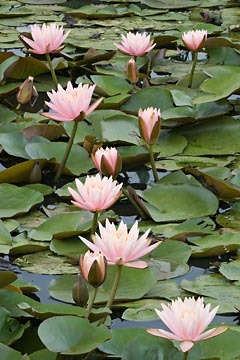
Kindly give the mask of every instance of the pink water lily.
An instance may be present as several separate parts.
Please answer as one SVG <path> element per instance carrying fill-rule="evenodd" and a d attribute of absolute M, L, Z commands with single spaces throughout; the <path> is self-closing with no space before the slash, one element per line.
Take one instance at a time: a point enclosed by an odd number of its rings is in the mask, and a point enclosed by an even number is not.
<path fill-rule="evenodd" d="M 63 89 L 59 83 L 57 91 L 53 90 L 47 93 L 51 101 L 49 102 L 44 102 L 47 104 L 51 111 L 42 113 L 42 115 L 55 120 L 60 121 L 71 121 L 79 118 L 82 120 L 88 115 L 99 105 L 103 98 L 100 98 L 92 104 L 90 104 L 95 87 L 95 85 L 91 85 L 85 84 L 80 83 L 76 88 L 73 87 L 71 82 L 68 81 L 66 89 Z"/>
<path fill-rule="evenodd" d="M 87 210 L 93 212 L 98 212 L 110 208 L 119 198 L 121 194 L 121 190 L 122 184 L 119 184 L 110 177 L 102 177 L 98 174 L 94 176 L 87 176 L 84 185 L 79 179 L 75 179 L 76 186 L 78 191 L 76 191 L 70 187 L 67 188 L 69 192 L 73 198 L 72 203 L 78 207 L 82 209 Z"/>
<path fill-rule="evenodd" d="M 150 38 L 150 37 L 151 36 L 144 32 L 145 33 L 138 33 L 140 32 L 135 33 L 129 32 L 126 36 L 122 34 L 122 42 L 121 44 L 115 43 L 114 44 L 122 53 L 133 56 L 143 56 L 147 53 L 149 52 L 156 46 Z"/>
<path fill-rule="evenodd" d="M 93 243 L 80 236 L 80 239 L 93 251 L 102 253 L 106 258 L 109 265 L 122 265 L 137 268 L 144 268 L 148 266 L 145 261 L 137 260 L 147 254 L 156 248 L 161 242 L 156 243 L 151 245 L 151 240 L 148 236 L 150 229 L 145 232 L 140 238 L 139 235 L 138 223 L 136 222 L 128 232 L 126 224 L 121 221 L 118 228 L 115 227 L 114 223 L 110 223 L 107 218 L 105 227 L 99 223 L 100 236 L 96 233 L 92 237 L 93 239 Z"/>
<path fill-rule="evenodd" d="M 138 113 L 139 125 L 140 134 L 147 144 L 154 144 L 156 141 L 159 135 L 160 131 L 160 126 L 161 114 L 160 109 L 152 108 L 154 107 L 150 107 L 144 110 L 140 109 L 139 109 Z"/>
<path fill-rule="evenodd" d="M 59 26 L 54 23 L 49 25 L 43 24 L 42 26 L 36 25 L 31 25 L 31 34 L 32 40 L 23 35 L 19 35 L 23 42 L 30 46 L 29 52 L 37 54 L 44 54 L 51 53 L 60 52 L 64 47 L 63 43 L 69 34 L 70 30 L 65 33 L 62 26 Z"/>
<path fill-rule="evenodd" d="M 188 50 L 195 52 L 197 52 L 203 47 L 207 37 L 207 30 L 192 30 L 185 33 L 183 33 L 182 38 L 184 44 Z"/>
<path fill-rule="evenodd" d="M 80 266 L 81 274 L 87 283 L 88 282 L 91 286 L 95 287 L 99 287 L 104 281 L 106 277 L 106 260 L 102 253 L 97 252 L 93 252 L 87 251 L 85 254 L 80 257 Z"/>
<path fill-rule="evenodd" d="M 99 148 L 95 153 L 91 155 L 93 161 L 96 167 L 103 175 L 108 176 L 112 176 L 115 178 L 120 172 L 122 168 L 122 161 L 120 156 L 116 148 L 112 147 L 110 148 L 106 147 L 105 149 L 103 148 Z"/>
<path fill-rule="evenodd" d="M 204 305 L 204 301 L 202 297 L 197 298 L 196 301 L 194 297 L 185 297 L 183 301 L 181 298 L 173 300 L 171 304 L 167 306 L 165 304 L 161 304 L 163 311 L 155 310 L 158 316 L 171 331 L 172 332 L 161 329 L 147 329 L 147 332 L 153 335 L 172 340 L 176 340 L 180 341 L 180 347 L 183 352 L 187 352 L 194 346 L 194 342 L 217 336 L 227 330 L 228 326 L 222 326 L 205 331 L 204 331 L 214 318 L 217 312 L 219 305 L 210 311 L 210 304 Z"/>

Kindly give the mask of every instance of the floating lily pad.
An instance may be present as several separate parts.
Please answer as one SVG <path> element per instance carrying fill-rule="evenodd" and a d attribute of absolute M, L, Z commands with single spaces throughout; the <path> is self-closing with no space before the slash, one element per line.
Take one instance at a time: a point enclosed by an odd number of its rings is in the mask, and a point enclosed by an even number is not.
<path fill-rule="evenodd" d="M 14 185 L 6 184 L 0 184 L 0 200 L 1 204 L 0 217 L 10 217 L 22 213 L 29 211 L 33 206 L 43 201 L 43 197 L 41 193 L 37 191 L 22 187 L 18 187 Z"/>
<path fill-rule="evenodd" d="M 41 274 L 73 274 L 78 273 L 78 267 L 73 266 L 68 262 L 66 258 L 60 257 L 53 254 L 49 252 L 43 251 L 44 252 L 39 252 L 23 256 L 18 258 L 15 263 L 24 270 L 34 273 Z"/>
<path fill-rule="evenodd" d="M 35 229 L 30 232 L 29 231 L 29 235 L 32 239 L 44 241 L 50 241 L 53 237 L 60 239 L 64 238 L 68 238 L 75 235 L 79 235 L 86 231 L 90 229 L 92 221 L 93 216 L 91 212 L 85 211 L 72 211 L 72 212 L 55 215 L 48 219 L 42 224 Z"/>
<path fill-rule="evenodd" d="M 152 184 L 144 191 L 137 191 L 138 195 L 145 200 L 145 205 L 152 219 L 157 222 L 176 221 L 214 214 L 217 210 L 218 206 L 218 202 L 215 196 L 209 191 L 204 188 L 190 184 L 186 184 L 156 183 L 157 184 Z"/>
<path fill-rule="evenodd" d="M 210 302 L 211 302 L 210 298 L 215 299 L 220 306 L 218 312 L 222 314 L 225 310 L 225 305 L 231 305 L 231 312 L 236 312 L 239 305 L 240 290 L 239 286 L 232 284 L 228 281 L 220 274 L 213 274 L 211 275 L 206 275 L 198 277 L 194 281 L 184 280 L 181 283 L 181 287 L 185 290 L 198 295 L 207 296 Z"/>
<path fill-rule="evenodd" d="M 36 142 L 26 146 L 26 150 L 29 156 L 34 159 L 48 159 L 46 160 L 56 159 L 57 162 L 60 163 L 62 159 L 66 149 L 67 145 L 66 143 L 57 142 L 53 142 L 37 143 Z M 86 150 L 76 145 L 73 145 L 70 155 L 66 164 L 66 168 L 68 168 L 72 173 L 76 175 L 80 175 L 81 173 L 85 173 L 92 167 L 92 163 Z M 78 160 L 81 159 L 81 161 Z"/>
<path fill-rule="evenodd" d="M 180 133 L 187 138 L 188 144 L 184 151 L 184 154 L 187 155 L 231 155 L 236 152 L 240 151 L 239 137 L 240 135 L 240 125 L 239 121 L 231 117 L 221 117 L 200 124 L 196 124 L 190 125 L 183 130 L 183 128 Z"/>
<path fill-rule="evenodd" d="M 96 348 L 111 337 L 111 333 L 108 327 L 91 325 L 87 319 L 82 319 L 75 316 L 55 316 L 44 321 L 39 325 L 38 333 L 41 340 L 50 351 L 65 354 L 70 354 L 72 355 L 88 353 Z"/>
<path fill-rule="evenodd" d="M 222 263 L 219 269 L 219 271 L 223 276 L 232 281 L 240 281 L 240 261 L 239 259 L 237 260 L 232 261 L 234 262 L 226 263 Z"/>
<path fill-rule="evenodd" d="M 226 232 L 222 234 L 216 232 L 216 233 L 199 238 L 192 238 L 188 240 L 195 246 L 192 246 L 193 253 L 192 254 L 193 257 L 203 257 L 216 256 L 223 255 L 235 251 L 240 248 L 239 235 L 236 233 Z"/>

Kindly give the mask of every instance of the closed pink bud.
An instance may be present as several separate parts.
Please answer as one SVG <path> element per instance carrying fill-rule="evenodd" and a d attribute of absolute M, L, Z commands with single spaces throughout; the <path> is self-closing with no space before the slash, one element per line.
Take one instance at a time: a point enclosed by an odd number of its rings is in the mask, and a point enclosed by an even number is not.
<path fill-rule="evenodd" d="M 151 145 L 155 143 L 159 137 L 161 125 L 161 114 L 160 109 L 152 108 L 154 107 L 150 107 L 144 110 L 140 109 L 139 110 L 138 114 L 139 124 L 139 128 L 141 136 L 145 141 L 147 144 Z"/>
<path fill-rule="evenodd" d="M 94 163 L 96 167 L 103 175 L 108 176 L 112 176 L 114 179 L 118 176 L 121 171 L 122 167 L 122 161 L 120 156 L 116 148 L 113 147 L 109 148 L 107 147 L 106 149 L 100 148 L 91 156 Z"/>
<path fill-rule="evenodd" d="M 132 57 L 127 63 L 127 68 L 126 72 L 127 74 L 127 78 L 130 82 L 132 85 L 136 84 L 139 79 L 139 73 L 136 64 L 135 60 Z"/>
<path fill-rule="evenodd" d="M 107 266 L 106 258 L 99 252 L 95 252 L 91 253 L 90 251 L 87 251 L 84 255 L 80 257 L 80 267 L 81 273 L 86 282 L 87 282 L 92 286 L 96 288 L 100 286 L 105 280 L 106 276 L 106 264 Z"/>
<path fill-rule="evenodd" d="M 202 49 L 207 38 L 207 30 L 194 30 L 190 31 L 186 32 L 188 33 L 183 33 L 182 38 L 184 44 L 188 50 L 195 52 L 197 52 Z"/>
<path fill-rule="evenodd" d="M 38 97 L 38 93 L 34 85 L 33 86 L 34 77 L 30 76 L 22 83 L 22 84 L 19 88 L 17 95 L 17 99 L 18 103 L 23 104 L 28 103 L 32 98 L 36 98 Z"/>

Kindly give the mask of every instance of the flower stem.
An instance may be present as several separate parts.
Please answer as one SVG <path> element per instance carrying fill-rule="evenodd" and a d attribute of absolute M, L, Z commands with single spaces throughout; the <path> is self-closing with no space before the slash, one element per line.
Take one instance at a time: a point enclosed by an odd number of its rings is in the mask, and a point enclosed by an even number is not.
<path fill-rule="evenodd" d="M 91 313 L 92 308 L 97 294 L 98 287 L 95 288 L 94 286 L 93 291 L 93 292 L 89 300 L 85 315 L 85 318 L 89 319 L 89 317 Z"/>
<path fill-rule="evenodd" d="M 97 211 L 95 211 L 94 214 L 92 222 L 91 233 L 91 235 L 95 234 L 97 227 L 98 216 L 99 212 Z"/>
<path fill-rule="evenodd" d="M 157 171 L 154 158 L 153 149 L 151 144 L 149 144 L 148 147 L 149 152 L 150 160 L 151 165 L 154 178 L 154 181 L 157 182 L 159 180 Z"/>
<path fill-rule="evenodd" d="M 194 52 L 194 58 L 191 71 L 190 73 L 188 85 L 188 88 L 192 88 L 193 77 L 196 65 L 197 65 L 198 56 L 198 52 Z"/>
<path fill-rule="evenodd" d="M 68 159 L 68 157 L 70 153 L 73 143 L 76 133 L 78 125 L 78 120 L 74 120 L 74 123 L 72 131 L 70 137 L 69 142 L 68 142 L 66 150 L 61 162 L 54 180 L 55 184 L 58 181 L 61 176 L 65 165 Z"/>
<path fill-rule="evenodd" d="M 188 352 L 184 352 L 183 355 L 183 360 L 187 360 L 188 356 L 188 353 L 190 352 L 186 351 Z"/>
<path fill-rule="evenodd" d="M 52 79 L 53 80 L 56 90 L 58 86 L 58 82 L 55 71 L 53 67 L 51 59 L 49 53 L 44 54 L 46 55 L 46 58 L 48 63 L 52 78 Z"/>
<path fill-rule="evenodd" d="M 110 309 L 111 309 L 111 307 L 115 297 L 119 283 L 122 271 L 122 269 L 123 265 L 117 265 L 117 269 L 113 285 L 107 302 L 106 307 Z M 106 318 L 102 318 L 99 322 L 99 325 L 103 324 Z"/>
<path fill-rule="evenodd" d="M 141 208 L 134 199 L 129 193 L 128 190 L 122 187 L 122 191 L 123 193 L 131 203 L 135 209 L 136 209 L 139 215 L 142 219 L 146 218 L 146 216 L 142 209 Z"/>

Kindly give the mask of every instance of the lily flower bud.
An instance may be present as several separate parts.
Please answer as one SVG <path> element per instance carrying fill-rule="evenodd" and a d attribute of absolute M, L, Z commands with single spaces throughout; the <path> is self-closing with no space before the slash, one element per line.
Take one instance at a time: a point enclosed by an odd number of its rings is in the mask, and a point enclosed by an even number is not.
<path fill-rule="evenodd" d="M 138 116 L 139 124 L 139 128 L 141 136 L 145 141 L 147 144 L 152 145 L 156 142 L 158 138 L 160 133 L 161 123 L 161 114 L 160 109 L 152 108 L 154 107 L 150 107 L 144 110 L 140 109 L 139 108 Z"/>
<path fill-rule="evenodd" d="M 75 282 L 74 283 L 72 291 L 72 296 L 74 301 L 77 305 L 82 307 L 86 306 L 89 298 L 89 293 L 88 288 L 86 283 L 81 275 L 78 275 Z"/>
<path fill-rule="evenodd" d="M 38 93 L 34 85 L 33 86 L 34 77 L 30 76 L 22 83 L 22 84 L 19 88 L 17 95 L 17 99 L 18 103 L 23 104 L 27 103 L 33 98 L 35 98 L 32 104 L 31 105 L 33 106 L 38 96 Z"/>
<path fill-rule="evenodd" d="M 106 258 L 99 252 L 95 252 L 91 253 L 90 251 L 87 251 L 84 255 L 80 257 L 80 268 L 82 276 L 85 280 L 87 282 L 92 286 L 95 288 L 99 287 L 105 280 L 106 276 Z"/>
<path fill-rule="evenodd" d="M 134 85 L 135 85 L 139 79 L 139 73 L 136 64 L 135 60 L 132 57 L 127 63 L 126 74 L 127 72 L 127 78 L 133 86 Z"/>
<path fill-rule="evenodd" d="M 116 148 L 113 147 L 109 148 L 107 147 L 106 149 L 100 148 L 93 154 L 91 156 L 94 163 L 96 167 L 103 175 L 108 176 L 113 176 L 111 177 L 115 178 L 118 176 L 122 169 L 122 160 Z"/>

